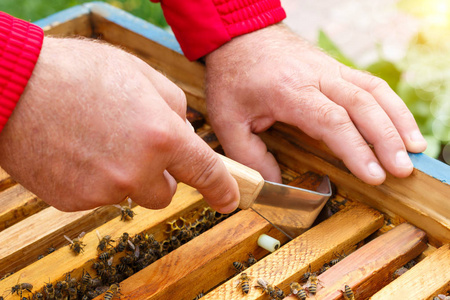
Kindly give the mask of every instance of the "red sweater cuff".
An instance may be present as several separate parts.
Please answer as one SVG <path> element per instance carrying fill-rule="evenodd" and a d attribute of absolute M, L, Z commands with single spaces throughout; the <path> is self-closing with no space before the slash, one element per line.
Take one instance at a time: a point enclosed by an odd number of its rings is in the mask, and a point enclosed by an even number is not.
<path fill-rule="evenodd" d="M 0 133 L 8 120 L 24 90 L 35 66 L 42 46 L 44 34 L 41 28 L 33 24 L 13 17 L 0 11 Z"/>
<path fill-rule="evenodd" d="M 285 12 L 281 6 L 280 0 L 171 0 L 150 0 L 153 2 L 160 2 L 167 22 L 169 23 L 184 53 L 188 59 L 193 60 L 197 59 L 213 51 L 234 37 L 248 33 L 268 26 L 279 22 L 286 17 Z"/>

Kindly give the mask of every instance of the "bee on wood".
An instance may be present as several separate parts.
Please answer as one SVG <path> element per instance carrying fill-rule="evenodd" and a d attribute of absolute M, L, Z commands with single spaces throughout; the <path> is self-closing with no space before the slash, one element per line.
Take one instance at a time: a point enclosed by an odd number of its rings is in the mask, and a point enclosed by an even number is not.
<path fill-rule="evenodd" d="M 65 300 L 62 292 L 61 290 L 55 289 L 55 295 L 54 299 L 57 300 Z M 68 298 L 68 297 L 64 297 L 66 298 Z"/>
<path fill-rule="evenodd" d="M 257 262 L 256 258 L 254 257 L 252 253 L 248 253 L 248 257 L 249 257 L 247 260 L 247 266 L 249 267 Z"/>
<path fill-rule="evenodd" d="M 50 299 L 50 300 L 55 298 L 55 290 L 52 283 L 50 281 L 49 283 L 45 283 L 44 288 L 44 294 L 46 299 Z"/>
<path fill-rule="evenodd" d="M 325 263 L 320 270 L 319 273 L 320 274 L 324 273 L 326 271 L 332 267 L 327 263 Z"/>
<path fill-rule="evenodd" d="M 271 298 L 271 300 L 276 300 L 280 299 L 280 295 L 284 295 L 283 291 L 277 287 L 275 287 L 268 283 L 265 279 L 261 278 L 260 278 L 258 279 L 257 280 L 257 285 L 254 287 L 259 288 L 261 288 L 263 293 L 264 293 L 268 294 Z"/>
<path fill-rule="evenodd" d="M 135 214 L 132 210 L 132 202 L 131 198 L 128 197 L 127 202 L 128 200 L 128 206 L 121 206 L 117 204 L 115 204 L 113 205 L 120 209 L 121 209 L 121 220 L 125 221 L 133 219 L 133 218 Z"/>
<path fill-rule="evenodd" d="M 344 252 L 341 254 L 337 254 L 335 259 L 331 260 L 328 264 L 330 265 L 330 267 L 335 265 L 340 261 L 346 257 L 347 256 Z"/>
<path fill-rule="evenodd" d="M 353 292 L 351 288 L 347 285 L 345 285 L 344 288 L 345 289 L 340 291 L 344 294 L 343 295 L 345 300 L 355 300 L 355 297 Z"/>
<path fill-rule="evenodd" d="M 274 292 L 275 297 L 273 298 L 281 300 L 285 298 L 285 294 L 279 287 L 275 286 L 275 294 Z"/>
<path fill-rule="evenodd" d="M 171 249 L 173 250 L 179 248 L 181 246 L 181 242 L 176 236 L 172 236 L 170 239 Z"/>
<path fill-rule="evenodd" d="M 109 249 L 109 250 L 102 253 L 98 256 L 99 259 L 106 262 L 107 260 L 108 262 L 108 259 L 112 258 L 117 252 L 115 248 L 113 248 Z"/>
<path fill-rule="evenodd" d="M 239 261 L 235 261 L 234 263 L 233 261 L 233 265 L 234 269 L 238 272 L 236 273 L 239 273 L 245 270 L 245 267 L 243 263 Z"/>
<path fill-rule="evenodd" d="M 129 239 L 129 234 L 125 232 L 125 233 L 121 234 L 123 235 L 118 239 L 118 242 L 115 248 L 116 248 L 117 252 L 123 252 L 127 247 L 127 243 L 131 243 L 133 245 L 133 249 L 134 251 L 134 246 Z"/>
<path fill-rule="evenodd" d="M 10 292 L 11 294 L 15 294 L 15 293 L 20 296 L 21 299 L 23 296 L 23 291 L 26 290 L 31 293 L 32 288 L 33 290 L 33 285 L 29 283 L 19 283 L 19 281 L 22 276 L 22 274 L 21 274 L 18 279 L 16 285 L 15 284 L 12 288 L 11 286 Z"/>
<path fill-rule="evenodd" d="M 106 292 L 104 298 L 104 300 L 109 300 L 113 299 L 113 297 L 119 294 L 120 294 L 120 288 L 119 284 L 112 284 Z"/>
<path fill-rule="evenodd" d="M 318 285 L 320 285 L 319 280 L 316 273 L 311 273 L 308 280 L 307 284 L 304 286 L 308 288 L 307 289 L 309 293 L 314 295 L 317 293 Z"/>
<path fill-rule="evenodd" d="M 96 230 L 96 233 L 99 240 L 99 244 L 97 247 L 98 250 L 102 251 L 106 250 L 108 246 L 114 247 L 113 246 L 112 242 L 115 242 L 111 237 L 110 235 L 106 235 L 103 237 L 102 238 L 98 230 Z"/>
<path fill-rule="evenodd" d="M 84 251 L 83 248 L 87 245 L 83 243 L 82 240 L 85 234 L 85 232 L 82 232 L 78 237 L 73 240 L 72 240 L 68 237 L 65 235 L 64 234 L 65 239 L 69 241 L 70 243 L 70 250 L 71 248 L 73 252 L 78 255 L 79 253 Z"/>
<path fill-rule="evenodd" d="M 239 282 L 241 289 L 244 294 L 248 294 L 250 290 L 250 286 L 249 281 L 250 283 L 250 278 L 248 277 L 246 273 L 241 273 L 239 280 Z"/>
<path fill-rule="evenodd" d="M 290 285 L 290 289 L 291 293 L 297 297 L 298 298 L 302 300 L 308 299 L 307 298 L 306 291 L 304 290 L 300 284 L 296 282 L 292 282 Z"/>
<path fill-rule="evenodd" d="M 7 273 L 0 278 L 0 281 L 14 274 L 13 272 L 9 272 L 11 273 Z"/>
<path fill-rule="evenodd" d="M 203 291 L 198 294 L 197 295 L 193 300 L 198 300 L 203 297 L 205 296 L 203 295 L 205 295 Z"/>
<path fill-rule="evenodd" d="M 43 294 L 39 292 L 36 292 L 33 296 L 33 298 L 31 299 L 36 300 L 43 300 L 44 298 Z"/>
<path fill-rule="evenodd" d="M 76 288 L 72 287 L 68 289 L 68 294 L 70 299 L 77 299 L 77 297 L 78 293 Z"/>
<path fill-rule="evenodd" d="M 126 276 L 124 277 L 129 277 L 133 275 L 134 273 L 133 269 L 128 265 L 123 263 L 119 264 L 118 264 L 116 268 L 118 272 L 119 272 Z"/>
<path fill-rule="evenodd" d="M 307 282 L 309 279 L 312 273 L 311 272 L 311 265 L 309 265 L 308 270 L 306 273 L 304 273 L 300 279 L 303 282 Z"/>

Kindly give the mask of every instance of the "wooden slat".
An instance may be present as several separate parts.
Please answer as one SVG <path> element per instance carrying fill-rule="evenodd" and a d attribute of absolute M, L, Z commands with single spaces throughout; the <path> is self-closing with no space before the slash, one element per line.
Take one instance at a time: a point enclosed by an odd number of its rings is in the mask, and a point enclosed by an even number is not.
<path fill-rule="evenodd" d="M 339 212 L 328 219 L 307 231 L 282 247 L 277 251 L 246 270 L 252 281 L 252 287 L 258 278 L 264 278 L 270 283 L 279 287 L 287 293 L 289 283 L 299 279 L 301 275 L 307 271 L 309 265 L 314 269 L 320 268 L 324 262 L 331 260 L 335 253 L 341 253 L 348 250 L 354 245 L 378 229 L 383 225 L 383 218 L 381 214 L 374 210 L 364 205 L 355 205 Z M 261 290 L 252 288 L 249 294 L 244 296 L 235 283 L 239 276 L 236 276 L 206 295 L 204 299 L 267 299 L 266 295 L 261 294 Z"/>
<path fill-rule="evenodd" d="M 15 184 L 15 181 L 11 178 L 9 174 L 1 168 L 0 169 L 0 192 L 10 187 Z"/>
<path fill-rule="evenodd" d="M 120 215 L 120 211 L 116 207 L 108 206 L 93 210 L 69 213 L 59 211 L 52 207 L 47 208 L 12 226 L 4 230 L 0 236 L 0 268 L 0 274 L 3 274 L 21 269 L 37 260 L 37 256 L 46 254 L 47 248 L 50 246 L 57 248 L 67 244 L 67 240 L 63 237 L 64 234 L 72 237 L 76 236 L 83 231 L 90 231 L 111 219 Z"/>
<path fill-rule="evenodd" d="M 209 290 L 235 273 L 232 265 L 233 261 L 248 259 L 247 253 L 254 253 L 258 258 L 263 249 L 257 247 L 257 238 L 264 233 L 286 242 L 287 238 L 273 227 L 264 219 L 251 210 L 241 211 L 225 220 L 203 234 L 177 249 L 121 283 L 121 299 L 193 299 L 199 292 Z M 101 295 L 96 299 L 102 299 Z"/>
<path fill-rule="evenodd" d="M 374 300 L 385 300 L 408 299 L 422 300 L 431 299 L 441 293 L 445 294 L 450 288 L 450 245 L 446 244 L 441 247 L 428 256 L 404 274 L 382 289 L 372 297 L 369 299 Z"/>
<path fill-rule="evenodd" d="M 321 284 L 316 295 L 316 299 L 323 299 L 334 300 L 342 298 L 342 293 L 339 291 L 344 289 L 344 285 L 349 285 L 353 290 L 357 299 L 365 299 L 369 297 L 393 279 L 392 274 L 398 269 L 417 256 L 427 248 L 425 232 L 407 223 L 398 226 L 394 229 L 368 243 L 354 252 L 318 277 Z"/>
<path fill-rule="evenodd" d="M 450 209 L 445 200 L 450 193 L 450 185 L 445 184 L 417 170 L 408 178 L 400 179 L 388 176 L 386 183 L 380 186 L 372 186 L 364 183 L 348 172 L 300 148 L 291 142 L 284 139 L 286 134 L 279 133 L 274 130 L 270 130 L 260 135 L 274 154 L 277 160 L 299 172 L 310 171 L 327 174 L 331 180 L 338 188 L 339 193 L 355 200 L 361 201 L 392 216 L 399 215 L 412 224 L 426 231 L 431 244 L 435 245 L 450 242 Z M 407 191 L 411 189 L 415 190 L 415 194 Z"/>
<path fill-rule="evenodd" d="M 49 206 L 41 200 L 35 195 L 20 185 L 15 185 L 1 192 L 0 193 L 0 231 L 13 225 L 31 215 L 35 213 L 40 211 Z"/>
<path fill-rule="evenodd" d="M 20 275 L 20 282 L 26 282 L 32 284 L 35 288 L 34 290 L 41 288 L 45 282 L 60 280 L 69 271 L 75 277 L 80 276 L 83 269 L 87 270 L 91 270 L 91 262 L 88 261 L 98 256 L 97 248 L 98 240 L 95 230 L 86 234 L 82 241 L 87 244 L 82 254 L 76 255 L 70 250 L 69 245 L 65 246 L 20 270 L 16 270 L 16 273 L 0 281 L 0 292 L 10 288 L 16 284 Z M 102 235 L 110 235 L 115 238 L 119 236 L 124 232 L 128 232 L 132 236 L 138 233 L 145 231 L 150 234 L 154 234 L 156 239 L 161 239 L 167 229 L 167 221 L 184 215 L 193 210 L 199 210 L 206 206 L 200 193 L 188 186 L 180 183 L 177 191 L 171 204 L 163 210 L 150 210 L 138 206 L 133 209 L 136 214 L 133 220 L 125 222 L 118 217 L 97 228 Z M 18 299 L 19 297 L 14 296 L 9 299 Z M 74 239 L 79 233 L 74 236 L 69 237 Z"/>
<path fill-rule="evenodd" d="M 56 21 L 52 24 L 48 25 L 43 28 L 46 35 L 58 36 L 59 37 L 79 36 L 92 37 L 92 28 L 89 14 L 83 14 L 76 18 L 69 20 L 65 22 L 60 22 Z"/>

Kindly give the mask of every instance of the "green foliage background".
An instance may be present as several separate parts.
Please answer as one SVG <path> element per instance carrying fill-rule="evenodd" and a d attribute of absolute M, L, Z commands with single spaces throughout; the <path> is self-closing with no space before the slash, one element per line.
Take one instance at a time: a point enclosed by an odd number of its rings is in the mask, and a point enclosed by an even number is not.
<path fill-rule="evenodd" d="M 49 0 L 45 1 L 41 0 L 0 0 L 0 10 L 19 18 L 31 21 L 35 21 L 67 8 L 88 2 L 92 2 L 94 0 Z M 107 0 L 103 1 L 129 12 L 158 26 L 163 27 L 167 27 L 160 5 L 150 2 L 150 0 Z"/>

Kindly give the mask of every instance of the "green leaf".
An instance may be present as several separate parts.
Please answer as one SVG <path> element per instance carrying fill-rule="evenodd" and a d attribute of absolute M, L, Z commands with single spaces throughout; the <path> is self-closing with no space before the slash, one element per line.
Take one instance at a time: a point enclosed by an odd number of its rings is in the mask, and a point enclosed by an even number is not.
<path fill-rule="evenodd" d="M 401 72 L 393 63 L 383 59 L 380 60 L 370 65 L 366 68 L 366 70 L 376 76 L 381 78 L 385 80 L 393 90 L 396 90 L 401 77 Z"/>
<path fill-rule="evenodd" d="M 334 42 L 327 36 L 323 30 L 319 30 L 318 42 L 318 46 L 321 48 L 330 55 L 340 62 L 348 66 L 353 68 L 357 68 L 355 64 L 347 57 L 342 53 Z"/>

